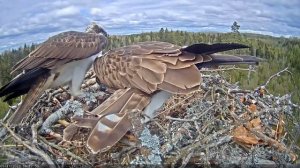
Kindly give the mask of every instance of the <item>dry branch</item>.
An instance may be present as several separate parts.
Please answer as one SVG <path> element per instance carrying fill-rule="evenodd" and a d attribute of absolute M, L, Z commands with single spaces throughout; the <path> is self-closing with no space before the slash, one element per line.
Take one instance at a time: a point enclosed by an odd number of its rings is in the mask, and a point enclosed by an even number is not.
<path fill-rule="evenodd" d="M 283 73 L 285 72 L 292 76 L 292 74 L 288 69 L 288 67 L 287 67 L 282 70 L 270 76 L 268 79 L 262 86 L 267 86 L 273 78 L 278 77 Z"/>
<path fill-rule="evenodd" d="M 47 163 L 49 167 L 55 167 L 55 165 L 51 158 L 43 151 L 39 149 L 34 146 L 29 145 L 29 144 L 24 141 L 18 136 L 5 124 L 1 123 L 2 126 L 5 127 L 12 136 L 17 142 L 18 143 L 22 144 L 24 146 L 32 152 L 39 156 L 43 158 L 46 163 Z"/>
<path fill-rule="evenodd" d="M 249 68 L 239 68 L 234 66 L 234 67 L 229 68 L 225 68 L 211 69 L 201 69 L 200 72 L 211 72 L 226 71 L 236 70 L 243 71 L 256 72 L 256 70 Z"/>
<path fill-rule="evenodd" d="M 44 138 L 40 136 L 38 138 L 44 143 L 48 145 L 49 145 L 49 146 L 61 151 L 63 153 L 79 161 L 85 165 L 91 165 L 88 163 L 83 159 L 79 156 L 76 155 L 68 150 L 64 148 L 54 144 L 54 143 L 49 142 Z"/>
<path fill-rule="evenodd" d="M 71 101 L 67 88 L 51 90 L 44 94 L 31 112 L 18 129 L 22 131 L 17 134 L 5 134 L 1 144 L 8 157 L 8 162 L 15 161 L 23 164 L 24 160 L 34 163 L 39 162 L 35 155 L 23 154 L 34 149 L 39 150 L 36 155 L 44 154 L 39 152 L 48 150 L 55 161 L 60 160 L 67 165 L 75 162 L 86 165 L 99 166 L 114 164 L 131 164 L 140 165 L 151 164 L 151 158 L 156 158 L 155 164 L 162 164 L 185 167 L 192 165 L 221 165 L 232 164 L 236 166 L 251 165 L 258 163 L 272 164 L 277 163 L 282 164 L 293 163 L 296 157 L 295 152 L 300 150 L 295 144 L 293 137 L 294 133 L 287 130 L 290 125 L 282 125 L 284 131 L 280 132 L 275 129 L 280 120 L 280 115 L 284 115 L 286 119 L 292 118 L 293 109 L 300 109 L 297 104 L 292 103 L 290 94 L 279 97 L 272 95 L 267 92 L 261 97 L 257 94 L 257 89 L 244 90 L 237 85 L 229 83 L 220 75 L 218 71 L 240 70 L 255 71 L 251 68 L 243 69 L 233 67 L 228 69 L 210 70 L 202 70 L 211 74 L 202 76 L 203 82 L 199 91 L 185 95 L 175 95 L 158 111 L 157 116 L 144 125 L 141 130 L 150 130 L 145 134 L 140 134 L 132 130 L 118 143 L 106 152 L 95 155 L 90 154 L 85 145 L 86 139 L 89 133 L 88 129 L 79 130 L 73 142 L 65 144 L 55 137 L 62 137 L 64 127 L 72 122 L 72 116 L 88 113 L 100 104 L 108 97 L 109 93 L 103 91 L 99 85 L 95 83 L 95 77 L 92 71 L 88 74 L 82 87 L 85 94 Z M 248 137 L 237 142 L 233 133 L 241 126 L 253 136 L 265 143 L 257 145 L 243 143 Z M 13 135 L 17 135 L 21 139 L 27 139 L 34 143 L 29 145 L 23 141 L 22 146 L 13 144 L 9 140 L 11 136 L 16 139 Z M 263 86 L 268 86 L 271 80 L 276 80 L 276 76 L 281 75 L 285 72 L 290 73 L 287 68 L 270 77 Z M 259 118 L 261 122 L 258 130 L 248 124 L 253 120 Z M 36 148 L 33 144 L 39 145 L 40 149 Z M 44 156 L 43 160 L 50 159 Z M 39 130 L 40 120 L 42 125 Z M 134 113 L 141 113 L 139 110 Z M 145 145 L 148 139 L 149 144 Z M 152 137 L 156 138 L 149 141 Z M 287 144 L 291 145 L 287 148 Z"/>

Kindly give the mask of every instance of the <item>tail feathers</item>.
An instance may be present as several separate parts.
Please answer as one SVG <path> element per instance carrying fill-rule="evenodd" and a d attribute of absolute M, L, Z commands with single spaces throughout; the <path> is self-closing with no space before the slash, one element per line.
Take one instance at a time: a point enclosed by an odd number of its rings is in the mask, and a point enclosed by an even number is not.
<path fill-rule="evenodd" d="M 31 89 L 28 87 L 26 89 L 18 90 L 12 93 L 5 97 L 4 102 L 6 102 L 11 99 L 18 97 L 27 93 L 29 93 L 27 92 Z"/>
<path fill-rule="evenodd" d="M 201 54 L 206 55 L 215 53 L 220 52 L 227 51 L 235 49 L 250 48 L 247 46 L 242 44 L 232 43 L 220 43 L 210 44 L 200 43 L 198 44 L 194 44 L 182 49 L 182 51 L 184 51 L 196 54 Z"/>
<path fill-rule="evenodd" d="M 12 80 L 7 84 L 1 88 L 0 89 L 0 97 L 6 96 L 7 97 L 3 100 L 6 101 L 7 101 L 11 99 L 27 93 L 30 89 L 36 82 L 40 76 L 44 75 L 49 73 L 50 70 L 49 69 L 39 68 L 38 69 L 34 69 L 21 74 Z"/>
<path fill-rule="evenodd" d="M 49 77 L 48 76 L 47 74 L 44 74 L 38 77 L 37 78 L 33 85 L 28 92 L 24 99 L 22 103 L 12 115 L 9 119 L 8 123 L 11 125 L 15 125 L 19 124 L 33 105 L 37 102 L 38 98 L 42 95 L 44 90 L 48 88 L 50 83 L 48 82 L 47 82 Z"/>
<path fill-rule="evenodd" d="M 213 59 L 211 61 L 205 62 L 204 62 L 197 64 L 198 69 L 205 67 L 209 67 L 221 65 L 227 65 L 244 64 L 256 65 L 260 62 L 264 61 L 264 60 L 258 57 L 252 56 L 236 56 L 221 54 L 214 54 L 209 56 Z"/>

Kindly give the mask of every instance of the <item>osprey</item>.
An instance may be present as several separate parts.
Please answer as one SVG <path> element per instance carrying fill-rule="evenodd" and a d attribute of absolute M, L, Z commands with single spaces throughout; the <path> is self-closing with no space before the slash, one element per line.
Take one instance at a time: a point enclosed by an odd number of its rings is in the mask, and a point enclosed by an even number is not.
<path fill-rule="evenodd" d="M 26 113 L 36 102 L 38 98 L 42 95 L 43 91 L 50 88 L 54 88 L 68 84 L 71 92 L 71 96 L 77 96 L 81 94 L 80 88 L 85 76 L 85 74 L 91 66 L 94 60 L 107 45 L 107 34 L 101 27 L 94 23 L 93 23 L 87 27 L 86 32 L 82 32 L 70 31 L 61 33 L 50 38 L 40 45 L 26 57 L 17 63 L 13 68 L 12 73 L 23 69 L 23 73 L 20 74 L 0 89 L 0 97 L 6 96 L 5 101 L 27 93 L 25 98 L 22 103 L 10 118 L 8 122 L 9 124 L 14 125 L 20 123 Z"/>
<path fill-rule="evenodd" d="M 253 56 L 233 56 L 222 54 L 216 54 L 216 53 L 235 49 L 248 48 L 246 45 L 232 43 L 202 44 L 196 44 L 186 47 L 182 47 L 166 42 L 148 41 L 115 49 L 108 52 L 94 61 L 94 69 L 98 81 L 110 87 L 118 89 L 103 103 L 90 113 L 94 114 L 86 117 L 73 117 L 75 123 L 68 126 L 64 131 L 64 140 L 67 141 L 73 140 L 75 134 L 78 130 L 78 127 L 83 127 L 90 128 L 91 131 L 87 141 L 87 145 L 93 153 L 101 152 L 107 150 L 123 137 L 126 132 L 133 127 L 131 123 L 133 119 L 128 114 L 134 110 L 143 110 L 146 115 L 152 118 L 155 111 L 162 106 L 165 101 L 173 94 L 186 94 L 199 89 L 201 82 L 201 74 L 198 69 L 219 65 L 236 64 L 256 64 L 261 60 Z"/>

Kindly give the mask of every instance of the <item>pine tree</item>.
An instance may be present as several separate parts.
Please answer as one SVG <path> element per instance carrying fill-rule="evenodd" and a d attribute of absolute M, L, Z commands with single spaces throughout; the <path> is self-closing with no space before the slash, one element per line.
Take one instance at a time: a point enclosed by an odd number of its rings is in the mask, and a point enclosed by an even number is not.
<path fill-rule="evenodd" d="M 232 32 L 237 33 L 239 33 L 240 24 L 239 26 L 238 23 L 235 21 L 234 21 L 231 27 Z"/>

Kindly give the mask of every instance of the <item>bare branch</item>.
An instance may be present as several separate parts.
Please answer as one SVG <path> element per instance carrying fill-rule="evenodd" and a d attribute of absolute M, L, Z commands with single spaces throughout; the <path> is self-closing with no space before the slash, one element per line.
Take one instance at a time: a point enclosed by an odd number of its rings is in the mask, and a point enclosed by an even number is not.
<path fill-rule="evenodd" d="M 38 149 L 35 147 L 30 145 L 24 141 L 18 136 L 5 124 L 1 123 L 8 131 L 16 141 L 24 146 L 32 152 L 38 155 L 44 159 L 48 165 L 48 166 L 53 167 L 55 167 L 55 165 L 51 158 L 44 152 L 42 150 Z"/>
<path fill-rule="evenodd" d="M 32 140 L 33 144 L 37 144 L 38 141 L 37 140 L 38 132 L 37 131 L 39 127 L 40 127 L 42 123 L 42 119 L 40 117 L 40 119 L 37 123 L 32 125 L 31 127 L 32 133 Z"/>
<path fill-rule="evenodd" d="M 63 153 L 77 160 L 86 165 L 90 165 L 90 164 L 79 156 L 76 155 L 68 150 L 64 148 L 54 144 L 54 143 L 49 142 L 44 138 L 40 136 L 37 138 L 39 139 L 46 144 L 56 149 L 61 151 Z"/>
<path fill-rule="evenodd" d="M 40 130 L 41 133 L 43 133 L 47 134 L 51 132 L 53 132 L 51 128 L 52 125 L 60 120 L 64 118 L 70 113 L 76 113 L 76 115 L 83 115 L 83 111 L 81 105 L 78 101 L 68 101 L 67 103 L 58 110 L 50 115 L 44 122 L 42 125 L 42 127 Z"/>
<path fill-rule="evenodd" d="M 171 120 L 177 121 L 190 122 L 194 122 L 194 120 L 192 119 L 184 119 L 178 118 L 174 118 L 170 116 L 166 116 L 165 118 Z"/>
<path fill-rule="evenodd" d="M 212 72 L 225 71 L 229 71 L 236 70 L 245 71 L 256 72 L 256 70 L 249 68 L 242 68 L 233 67 L 229 68 L 225 68 L 213 69 L 201 69 L 200 72 Z"/>
<path fill-rule="evenodd" d="M 283 73 L 285 72 L 291 75 L 292 77 L 292 73 L 288 70 L 288 67 L 287 67 L 282 70 L 274 74 L 268 78 L 268 79 L 262 86 L 266 87 L 270 82 L 273 78 L 278 77 Z"/>

